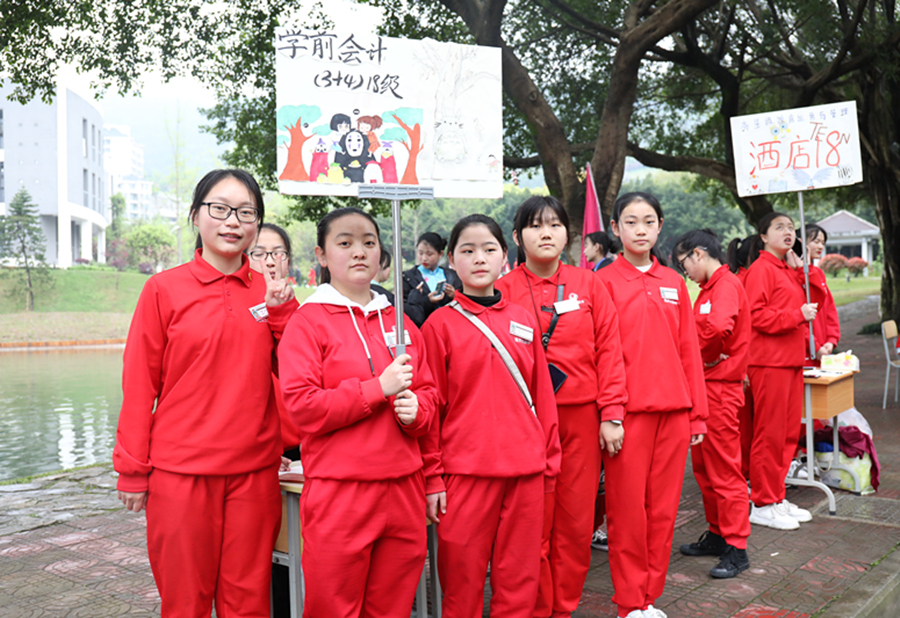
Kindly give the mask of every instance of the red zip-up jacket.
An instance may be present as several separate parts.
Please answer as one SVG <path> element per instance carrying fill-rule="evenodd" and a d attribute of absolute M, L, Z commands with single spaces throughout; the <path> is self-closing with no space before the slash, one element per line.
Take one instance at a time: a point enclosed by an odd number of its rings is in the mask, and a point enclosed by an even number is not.
<path fill-rule="evenodd" d="M 688 411 L 690 417 L 691 435 L 705 434 L 708 411 L 703 370 L 695 323 L 689 296 L 683 279 L 671 269 L 661 266 L 654 257 L 650 271 L 643 273 L 621 257 L 595 274 L 606 287 L 618 312 L 628 392 L 627 413 Z"/>
<path fill-rule="evenodd" d="M 720 266 L 705 283 L 700 286 L 701 290 L 694 304 L 694 312 L 706 380 L 734 381 L 741 382 L 747 374 L 748 360 L 748 350 L 751 333 L 751 318 L 749 306 L 744 289 L 737 276 L 730 272 L 727 266 Z M 726 360 L 719 361 L 722 354 L 728 356 Z"/>
<path fill-rule="evenodd" d="M 745 289 L 751 311 L 752 325 L 749 366 L 787 367 L 802 367 L 804 363 L 804 333 L 806 321 L 803 317 L 800 307 L 807 301 L 800 281 L 803 277 L 802 270 L 792 268 L 768 251 L 761 251 L 758 258 L 748 270 L 745 280 Z"/>
<path fill-rule="evenodd" d="M 198 248 L 193 261 L 152 276 L 145 285 L 135 309 L 124 354 L 123 397 L 113 455 L 114 468 L 119 472 L 118 489 L 129 492 L 147 491 L 148 476 L 154 467 L 181 474 L 204 475 L 243 474 L 278 463 L 281 450 L 278 415 L 272 381 L 275 342 L 297 305 L 296 300 L 268 309 L 267 321 L 258 322 L 248 309 L 264 302 L 266 288 L 263 276 L 250 270 L 246 257 L 239 271 L 226 276 L 207 263 Z"/>
<path fill-rule="evenodd" d="M 541 307 L 553 307 L 558 297 L 558 286 L 563 286 L 563 300 L 575 300 L 578 304 L 577 310 L 560 314 L 546 353 L 548 362 L 553 363 L 568 376 L 556 395 L 558 405 L 579 404 L 596 401 L 602 420 L 621 419 L 624 415 L 624 406 L 628 399 L 619 330 L 619 319 L 608 292 L 593 271 L 560 263 L 557 274 L 545 279 L 537 276 L 523 264 L 496 282 L 495 286 L 509 301 L 538 316 L 542 332 L 548 332 L 553 315 Z"/>
<path fill-rule="evenodd" d="M 422 327 L 428 356 L 438 392 L 438 415 L 429 432 L 421 441 L 426 467 L 426 493 L 445 491 L 442 474 L 453 474 L 495 478 L 515 477 L 544 473 L 546 490 L 552 489 L 560 469 L 561 458 L 556 403 L 538 329 L 532 316 L 518 305 L 510 303 L 504 297 L 492 307 L 482 307 L 459 292 L 456 297 L 462 307 L 474 314 L 491 329 L 511 355 L 530 391 L 535 410 L 529 408 L 521 391 L 501 358 L 485 335 L 465 317 L 449 306 L 436 310 Z"/>
<path fill-rule="evenodd" d="M 405 352 L 410 355 L 413 372 L 412 390 L 418 398 L 417 419 L 410 425 L 401 425 L 394 411 L 392 398 L 385 398 L 378 378 L 392 360 L 388 337 L 396 334 L 395 311 L 383 295 L 378 295 L 364 308 L 344 297 L 331 284 L 323 284 L 291 317 L 278 350 L 281 387 L 285 407 L 300 433 L 304 475 L 310 478 L 369 481 L 404 477 L 422 469 L 424 463 L 416 438 L 427 430 L 435 409 L 435 390 L 431 372 L 425 359 L 422 335 L 409 319 L 403 327 L 410 337 Z"/>

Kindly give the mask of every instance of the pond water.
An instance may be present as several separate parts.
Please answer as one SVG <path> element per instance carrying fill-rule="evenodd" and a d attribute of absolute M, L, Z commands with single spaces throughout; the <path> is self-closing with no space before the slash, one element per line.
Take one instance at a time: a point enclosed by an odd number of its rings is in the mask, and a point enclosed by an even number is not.
<path fill-rule="evenodd" d="M 111 461 L 118 415 L 122 399 L 121 389 L 122 349 L 117 347 L 107 349 L 73 350 L 59 349 L 40 351 L 0 353 L 0 481 L 73 467 Z"/>

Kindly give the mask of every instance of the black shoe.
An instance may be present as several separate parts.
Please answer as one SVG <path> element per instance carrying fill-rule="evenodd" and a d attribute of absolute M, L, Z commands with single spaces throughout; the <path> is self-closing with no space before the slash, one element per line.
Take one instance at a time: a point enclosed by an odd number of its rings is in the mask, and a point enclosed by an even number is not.
<path fill-rule="evenodd" d="M 729 547 L 723 537 L 709 531 L 705 531 L 701 536 L 698 541 L 694 543 L 686 544 L 680 546 L 680 551 L 683 555 L 692 556 L 722 556 Z"/>
<path fill-rule="evenodd" d="M 750 567 L 750 562 L 745 550 L 728 545 L 727 550 L 722 556 L 718 565 L 710 570 L 711 577 L 719 579 L 733 578 Z"/>

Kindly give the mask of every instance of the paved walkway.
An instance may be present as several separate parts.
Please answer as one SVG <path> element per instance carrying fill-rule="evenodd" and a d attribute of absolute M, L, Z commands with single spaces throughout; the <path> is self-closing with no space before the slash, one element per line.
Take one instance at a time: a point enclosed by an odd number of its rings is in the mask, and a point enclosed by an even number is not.
<path fill-rule="evenodd" d="M 844 348 L 852 348 L 862 361 L 862 372 L 856 377 L 856 405 L 872 425 L 882 466 L 881 487 L 875 496 L 861 497 L 838 491 L 837 516 L 829 516 L 823 492 L 810 488 L 790 490 L 789 499 L 814 512 L 815 520 L 795 532 L 782 532 L 754 526 L 750 541 L 751 569 L 733 580 L 711 581 L 706 572 L 716 563 L 714 558 L 685 558 L 676 551 L 679 544 L 696 540 L 706 527 L 699 491 L 690 473 L 686 472 L 666 590 L 658 605 L 672 618 L 709 617 L 847 618 L 864 614 L 884 584 L 900 574 L 900 558 L 891 552 L 900 544 L 900 409 L 892 400 L 886 412 L 881 409 L 885 365 L 881 337 L 856 335 L 862 325 L 879 320 L 876 312 L 854 313 L 843 322 Z M 20 485 L 0 485 L 0 617 L 135 616 L 159 616 L 159 600 L 151 575 L 145 549 L 145 518 L 122 510 L 115 498 L 113 473 L 107 465 L 41 478 Z M 594 550 L 592 566 L 576 618 L 615 617 L 607 554 Z M 900 609 L 881 615 L 900 616 Z"/>

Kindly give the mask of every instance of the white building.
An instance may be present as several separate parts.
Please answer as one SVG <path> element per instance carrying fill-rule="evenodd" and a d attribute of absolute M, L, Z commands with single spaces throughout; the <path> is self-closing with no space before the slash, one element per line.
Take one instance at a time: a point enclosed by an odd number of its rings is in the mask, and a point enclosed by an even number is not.
<path fill-rule="evenodd" d="M 109 222 L 108 201 L 103 165 L 102 114 L 92 102 L 69 89 L 61 82 L 57 82 L 57 95 L 50 105 L 36 99 L 23 105 L 6 99 L 13 92 L 10 85 L 0 87 L 0 216 L 7 213 L 6 205 L 20 189 L 27 189 L 38 208 L 47 245 L 45 256 L 48 262 L 64 268 L 79 259 L 105 263 L 105 230 Z"/>
<path fill-rule="evenodd" d="M 122 194 L 126 203 L 124 216 L 131 220 L 150 219 L 158 214 L 153 201 L 153 182 L 145 179 L 144 160 L 144 146 L 133 139 L 131 135 L 131 128 L 125 125 L 105 125 L 103 158 L 105 169 L 109 176 L 109 195 Z"/>
<path fill-rule="evenodd" d="M 816 223 L 825 230 L 828 236 L 826 253 L 839 253 L 849 258 L 854 257 L 860 257 L 869 263 L 878 258 L 880 231 L 879 227 L 845 210 L 840 210 Z M 863 276 L 868 276 L 868 269 L 866 269 Z"/>

